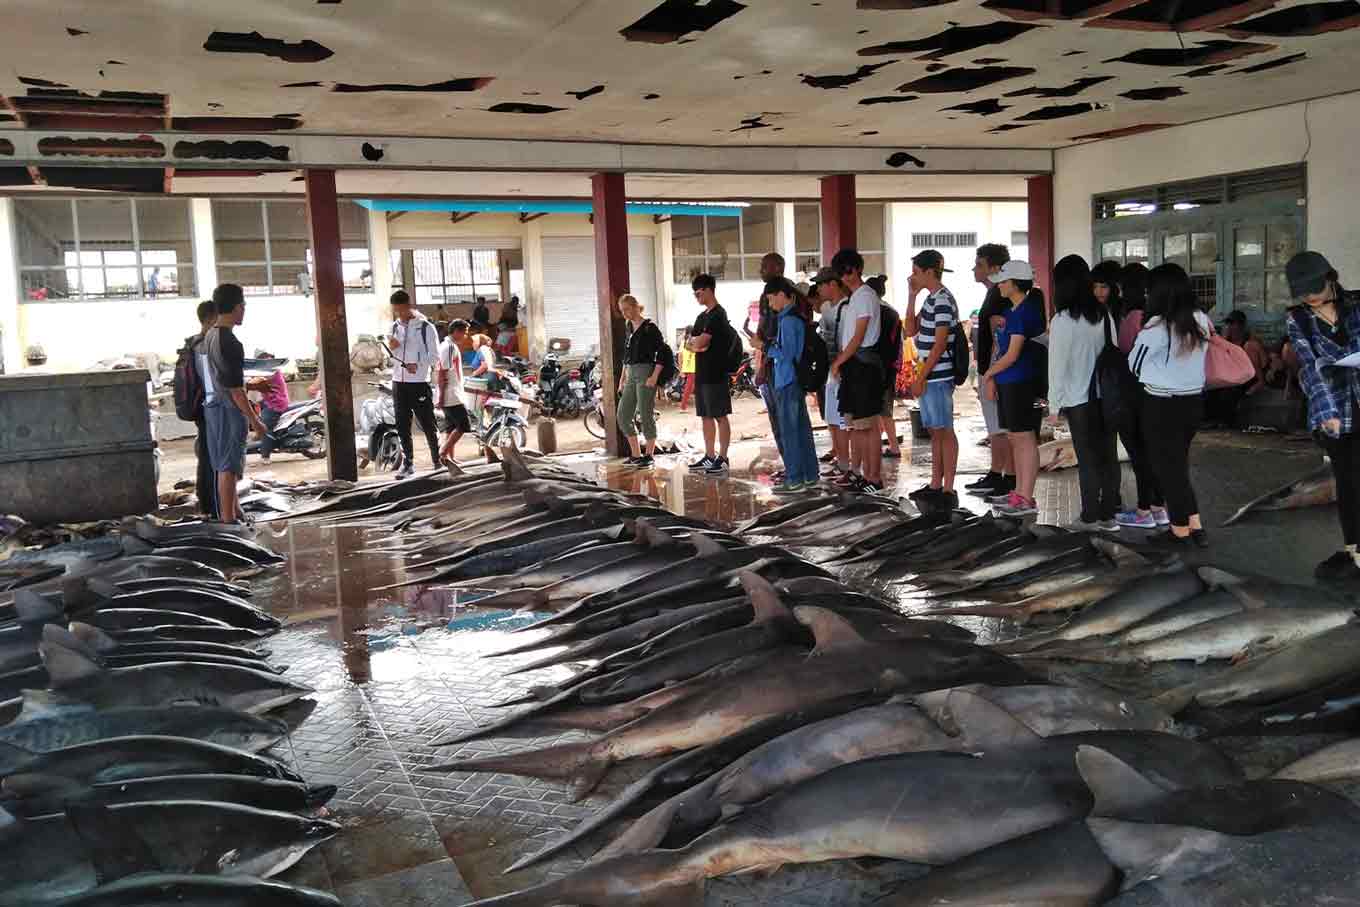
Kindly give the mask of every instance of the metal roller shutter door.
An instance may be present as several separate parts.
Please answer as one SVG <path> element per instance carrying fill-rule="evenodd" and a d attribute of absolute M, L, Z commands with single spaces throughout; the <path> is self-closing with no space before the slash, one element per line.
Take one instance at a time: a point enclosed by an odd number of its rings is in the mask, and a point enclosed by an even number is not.
<path fill-rule="evenodd" d="M 565 337 L 571 339 L 571 356 L 584 356 L 598 349 L 599 336 L 598 299 L 594 254 L 594 242 L 592 237 L 544 237 L 542 241 L 545 323 L 547 338 Z M 653 238 L 645 236 L 629 236 L 630 285 L 634 295 L 643 303 L 649 316 L 654 316 L 657 309 Z"/>

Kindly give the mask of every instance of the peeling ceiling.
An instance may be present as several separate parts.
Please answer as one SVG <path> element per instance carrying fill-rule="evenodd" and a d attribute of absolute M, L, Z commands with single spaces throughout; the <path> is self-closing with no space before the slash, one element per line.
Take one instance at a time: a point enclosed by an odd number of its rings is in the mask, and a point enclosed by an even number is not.
<path fill-rule="evenodd" d="M 99 148 L 88 133 L 126 133 L 128 139 L 168 129 L 219 134 L 283 131 L 323 134 L 579 140 L 698 145 L 851 145 L 1051 148 L 1360 88 L 1360 68 L 1350 65 L 1360 44 L 1360 0 L 1101 0 L 837 0 L 739 3 L 734 0 L 503 0 L 499 3 L 414 0 L 235 0 L 231 4 L 80 0 L 8 0 L 0 40 L 0 132 L 28 127 L 70 134 L 62 160 Z M 103 145 L 108 157 L 136 158 L 138 145 Z M 200 153 L 209 160 L 223 150 L 206 140 Z"/>

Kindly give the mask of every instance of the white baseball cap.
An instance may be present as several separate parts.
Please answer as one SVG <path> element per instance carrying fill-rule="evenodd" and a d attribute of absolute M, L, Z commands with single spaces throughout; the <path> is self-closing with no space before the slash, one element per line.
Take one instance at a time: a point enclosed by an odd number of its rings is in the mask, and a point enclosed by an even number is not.
<path fill-rule="evenodd" d="M 1025 261 L 1013 259 L 1004 264 L 998 272 L 989 276 L 990 283 L 997 284 L 1007 280 L 1013 280 L 1034 281 L 1034 272 L 1030 264 Z"/>

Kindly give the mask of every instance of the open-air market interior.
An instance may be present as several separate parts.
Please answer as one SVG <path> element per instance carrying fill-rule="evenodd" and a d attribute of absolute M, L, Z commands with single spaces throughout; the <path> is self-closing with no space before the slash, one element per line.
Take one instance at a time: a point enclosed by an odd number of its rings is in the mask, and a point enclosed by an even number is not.
<path fill-rule="evenodd" d="M 1160 905 L 1226 907 L 1360 903 L 1360 293 L 1360 222 L 1352 209 L 1360 102 L 1356 0 L 1044 0 L 555 0 L 505 3 L 242 0 L 234 4 L 12 0 L 0 34 L 0 416 L 0 907 L 623 905 Z"/>

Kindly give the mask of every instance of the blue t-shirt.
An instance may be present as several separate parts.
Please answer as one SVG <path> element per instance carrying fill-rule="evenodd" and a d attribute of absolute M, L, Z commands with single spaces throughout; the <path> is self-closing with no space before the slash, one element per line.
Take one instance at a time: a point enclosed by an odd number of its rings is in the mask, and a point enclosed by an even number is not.
<path fill-rule="evenodd" d="M 777 390 L 797 382 L 797 363 L 803 351 L 807 326 L 800 314 L 791 305 L 777 315 L 777 340 L 772 349 L 772 354 L 774 361 L 774 383 Z"/>
<path fill-rule="evenodd" d="M 996 332 L 995 339 L 996 347 L 994 356 L 998 359 L 1005 355 L 1010 346 L 1012 337 L 1023 336 L 1028 340 L 1043 335 L 1047 329 L 1041 296 L 1031 293 L 1022 304 L 1014 307 L 1006 314 L 1005 326 Z M 1010 384 L 1037 379 L 1038 352 L 1032 343 L 1026 343 L 1022 350 L 1020 358 L 1008 368 L 996 375 L 994 380 L 999 384 Z"/>

